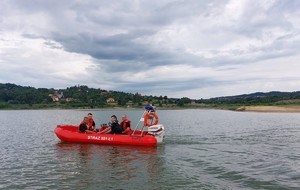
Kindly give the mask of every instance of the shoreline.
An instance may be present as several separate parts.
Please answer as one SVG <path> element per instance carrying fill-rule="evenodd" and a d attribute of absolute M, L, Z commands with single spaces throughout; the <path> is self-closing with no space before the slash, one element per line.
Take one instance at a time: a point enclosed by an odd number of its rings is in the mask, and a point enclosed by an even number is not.
<path fill-rule="evenodd" d="M 242 107 L 238 107 L 235 111 L 246 112 L 268 112 L 285 113 L 296 113 L 300 112 L 300 106 L 267 106 L 240 106 Z"/>
<path fill-rule="evenodd" d="M 178 106 L 171 107 L 167 107 L 161 106 L 163 107 L 156 106 L 157 111 L 158 110 L 187 110 L 192 109 L 211 110 L 224 110 L 240 112 L 263 112 L 290 113 L 300 113 L 300 105 L 280 106 L 241 106 L 237 107 L 219 106 L 218 107 L 212 106 L 206 105 L 208 106 L 190 106 L 176 107 Z M 26 107 L 28 108 L 16 108 L 4 109 L 0 109 L 0 111 L 4 111 L 23 110 L 87 110 L 85 111 L 92 110 L 143 110 L 143 107 L 116 107 L 94 108 L 68 108 L 54 107 L 34 108 L 30 108 Z"/>

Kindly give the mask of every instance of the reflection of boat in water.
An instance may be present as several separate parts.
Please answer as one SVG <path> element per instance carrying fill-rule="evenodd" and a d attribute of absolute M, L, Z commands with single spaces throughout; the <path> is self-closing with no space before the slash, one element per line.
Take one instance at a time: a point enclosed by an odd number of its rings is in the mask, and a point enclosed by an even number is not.
<path fill-rule="evenodd" d="M 59 167 L 60 174 L 62 181 L 62 189 L 86 189 L 88 184 L 89 189 L 131 189 L 136 186 L 131 184 L 139 185 L 141 179 L 148 181 L 162 177 L 161 172 L 164 168 L 165 162 L 165 146 L 143 146 L 121 145 L 105 145 L 81 143 L 67 143 L 58 141 L 54 147 L 54 154 L 55 152 L 57 162 L 55 162 Z M 159 189 L 155 183 L 154 185 L 155 189 Z"/>
<path fill-rule="evenodd" d="M 98 134 L 100 133 L 91 134 L 83 133 L 79 132 L 78 126 L 68 125 L 58 125 L 54 131 L 59 139 L 65 142 L 88 143 L 101 144 L 124 145 L 133 145 L 150 146 L 154 146 L 163 142 L 164 134 L 165 133 L 163 124 L 158 124 L 158 117 L 155 112 L 155 108 L 152 106 L 146 106 L 144 113 L 142 117 L 133 131 L 130 135 L 116 134 Z M 142 122 L 141 129 L 138 128 Z"/>

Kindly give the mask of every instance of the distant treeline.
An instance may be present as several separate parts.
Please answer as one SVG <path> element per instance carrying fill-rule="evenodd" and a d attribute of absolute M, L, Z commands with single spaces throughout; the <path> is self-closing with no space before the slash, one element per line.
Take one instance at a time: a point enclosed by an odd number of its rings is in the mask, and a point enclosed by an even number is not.
<path fill-rule="evenodd" d="M 140 107 L 151 104 L 157 106 L 169 108 L 176 107 L 209 107 L 247 105 L 265 105 L 300 104 L 300 92 L 279 92 L 277 91 L 265 93 L 260 92 L 242 95 L 221 97 L 206 99 L 191 99 L 187 97 L 179 98 L 169 98 L 166 96 L 153 96 L 151 95 L 147 96 L 136 93 L 128 93 L 117 91 L 109 91 L 102 89 L 89 88 L 88 86 L 82 85 L 74 86 L 63 89 L 54 89 L 27 87 L 9 83 L 4 84 L 0 83 L 0 109 L 25 109 L 58 108 L 96 108 L 119 107 Z"/>
<path fill-rule="evenodd" d="M 109 91 L 102 89 L 89 88 L 88 86 L 82 85 L 74 86 L 63 89 L 54 89 L 27 87 L 9 83 L 3 84 L 0 83 L 0 108 L 19 108 L 22 104 L 21 108 L 45 108 L 49 107 L 68 108 L 101 108 L 119 106 L 124 106 L 139 107 L 150 104 L 160 106 L 170 105 L 175 106 L 180 106 L 191 103 L 192 100 L 188 98 L 169 98 L 166 96 L 143 96 L 138 93 L 128 93 L 117 91 Z"/>

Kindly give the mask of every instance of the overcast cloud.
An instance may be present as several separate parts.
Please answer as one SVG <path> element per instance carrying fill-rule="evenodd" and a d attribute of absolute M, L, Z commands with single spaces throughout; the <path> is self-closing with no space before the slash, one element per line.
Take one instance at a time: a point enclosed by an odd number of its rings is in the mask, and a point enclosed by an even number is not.
<path fill-rule="evenodd" d="M 2 0 L 0 4 L 1 8 L 0 17 L 0 82 L 27 86 L 53 88 L 64 88 L 80 84 L 95 88 L 114 90 L 151 95 L 174 97 L 187 97 L 196 99 L 256 92 L 281 91 L 300 91 L 300 0 L 262 0 L 258 1 L 246 0 L 201 0 L 182 0 L 124 1 L 76 0 L 72 1 L 50 0 Z"/>

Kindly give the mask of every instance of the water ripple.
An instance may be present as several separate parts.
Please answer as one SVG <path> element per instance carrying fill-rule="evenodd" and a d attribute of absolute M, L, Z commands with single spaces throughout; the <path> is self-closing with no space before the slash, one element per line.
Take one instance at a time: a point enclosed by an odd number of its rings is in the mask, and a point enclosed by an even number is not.
<path fill-rule="evenodd" d="M 163 146 L 152 147 L 111 146 L 63 143 L 58 140 L 53 132 L 55 125 L 65 123 L 78 124 L 87 111 L 77 110 L 40 110 L 38 111 L 0 111 L 0 118 L 2 122 L 0 137 L 2 141 L 0 145 L 0 189 L 142 189 L 192 189 L 300 189 L 300 118 L 298 114 L 258 113 L 246 113 L 215 110 L 173 110 L 159 111 L 160 119 L 165 126 L 167 133 Z M 115 114 L 120 115 L 126 111 L 133 121 L 138 120 L 140 116 L 140 111 L 114 110 L 109 111 L 93 110 L 93 114 L 98 124 L 109 119 L 110 115 Z"/>

